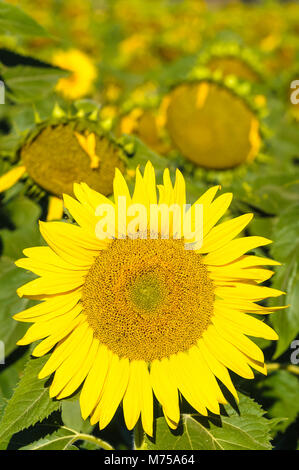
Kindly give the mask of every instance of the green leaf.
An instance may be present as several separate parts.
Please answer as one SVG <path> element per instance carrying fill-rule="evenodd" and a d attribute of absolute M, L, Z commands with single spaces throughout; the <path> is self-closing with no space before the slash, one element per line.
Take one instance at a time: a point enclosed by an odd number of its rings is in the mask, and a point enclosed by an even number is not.
<path fill-rule="evenodd" d="M 250 227 L 249 225 L 248 230 L 250 231 L 250 235 L 257 236 L 262 236 L 271 239 L 272 235 L 273 225 L 273 218 L 271 217 L 258 217 L 256 215 L 250 223 Z"/>
<path fill-rule="evenodd" d="M 84 421 L 81 415 L 80 402 L 79 404 L 78 396 L 75 396 L 75 399 L 62 400 L 62 420 L 65 426 L 74 430 L 78 432 L 82 432 L 87 433 L 91 432 L 93 428 L 90 424 L 88 420 Z"/>
<path fill-rule="evenodd" d="M 83 448 L 87 450 L 97 450 L 100 448 L 107 450 L 113 450 L 112 446 L 108 443 L 90 434 L 82 433 L 78 432 L 74 429 L 68 427 L 62 426 L 57 430 L 50 434 L 34 442 L 20 448 L 19 450 L 79 450 L 74 444 L 82 440 L 84 444 L 80 443 L 80 448 Z"/>
<path fill-rule="evenodd" d="M 8 34 L 20 36 L 39 37 L 48 37 L 49 35 L 42 26 L 41 26 L 32 18 L 25 13 L 18 7 L 14 6 L 3 1 L 0 1 L 0 34 Z"/>
<path fill-rule="evenodd" d="M 25 368 L 24 373 L 12 397 L 8 403 L 3 416 L 0 422 L 0 449 L 5 449 L 13 435 L 41 421 L 50 415 L 54 411 L 60 408 L 61 403 L 50 398 L 48 388 L 45 386 L 47 379 L 40 380 L 37 376 L 39 372 L 47 360 L 47 356 L 35 359 L 30 359 Z"/>
<path fill-rule="evenodd" d="M 270 317 L 270 320 L 279 337 L 279 339 L 276 344 L 276 350 L 273 357 L 276 358 L 285 352 L 290 346 L 290 344 L 297 335 L 299 331 L 299 316 L 298 312 L 299 298 L 299 277 L 298 262 L 294 260 L 290 265 L 286 265 L 277 272 L 273 286 L 274 288 L 278 288 L 285 291 L 286 295 L 276 301 L 275 305 L 289 306 L 287 307 L 289 308 L 274 312 Z"/>
<path fill-rule="evenodd" d="M 273 234 L 274 243 L 271 249 L 273 256 L 278 260 L 284 263 L 288 262 L 295 255 L 299 260 L 299 242 L 298 238 L 299 226 L 299 202 L 288 206 L 285 210 L 281 211 L 274 227 Z"/>
<path fill-rule="evenodd" d="M 197 414 L 185 414 L 182 418 L 182 424 L 177 431 L 171 431 L 163 417 L 156 419 L 156 435 L 154 441 L 146 436 L 142 448 L 145 450 L 266 450 L 271 449 L 270 439 L 271 421 L 263 417 L 264 412 L 259 405 L 249 398 L 240 394 L 239 413 L 234 410 L 229 404 L 225 406 L 226 415 L 205 418 Z"/>
<path fill-rule="evenodd" d="M 14 101 L 21 103 L 32 103 L 32 101 L 36 101 L 45 97 L 52 92 L 58 80 L 63 77 L 69 75 L 69 73 L 61 69 L 49 66 L 45 67 L 33 67 L 29 66 L 19 65 L 14 67 L 5 68 L 2 74 L 6 89 L 6 95 Z"/>
<path fill-rule="evenodd" d="M 75 440 L 76 442 L 76 434 L 73 430 L 65 428 L 60 428 L 59 430 L 52 433 L 43 438 L 40 439 L 26 446 L 20 448 L 19 450 L 78 450 L 78 448 L 72 445 Z"/>
<path fill-rule="evenodd" d="M 13 393 L 13 392 L 19 381 L 24 369 L 24 366 L 28 360 L 30 353 L 28 349 L 23 355 L 13 362 L 5 364 L 6 365 L 0 368 L 0 394 L 7 399 L 10 399 Z"/>
<path fill-rule="evenodd" d="M 297 170 L 286 174 L 281 174 L 281 172 L 269 172 L 269 170 L 265 171 L 266 175 L 260 176 L 260 169 L 259 172 L 249 172 L 246 176 L 246 181 L 242 178 L 236 179 L 231 189 L 238 198 L 240 200 L 270 215 L 280 214 L 282 210 L 299 201 L 299 175 Z"/>
<path fill-rule="evenodd" d="M 7 401 L 5 397 L 0 393 L 0 420 L 1 420 L 4 413 L 5 408 L 7 404 Z"/>
<path fill-rule="evenodd" d="M 38 228 L 37 220 L 39 219 L 41 212 L 40 206 L 26 197 L 21 196 L 16 199 L 14 199 L 7 203 L 3 212 L 6 217 L 14 227 L 14 230 L 10 230 L 5 228 L 0 230 L 0 236 L 2 240 L 3 247 L 2 254 L 13 259 L 17 259 L 21 257 L 24 249 L 31 246 L 44 244 Z"/>
<path fill-rule="evenodd" d="M 274 418 L 288 418 L 280 422 L 277 426 L 276 430 L 284 431 L 291 423 L 295 421 L 299 413 L 299 402 L 298 398 L 299 382 L 299 378 L 287 371 L 281 370 L 272 374 L 260 383 L 260 388 L 262 388 L 263 397 L 269 398 L 273 403 L 268 408 L 268 414 Z"/>
<path fill-rule="evenodd" d="M 275 357 L 280 356 L 289 346 L 292 340 L 296 337 L 299 332 L 299 314 L 298 310 L 299 298 L 299 243 L 298 239 L 299 221 L 298 215 L 299 213 L 299 204 L 293 204 L 281 213 L 274 227 L 273 234 L 273 238 L 274 242 L 271 248 L 271 253 L 275 259 L 284 264 L 277 269 L 277 273 L 274 277 L 273 287 L 280 289 L 287 294 L 276 300 L 275 305 L 289 306 L 288 308 L 271 314 L 270 319 L 279 337 L 276 347 Z"/>
<path fill-rule="evenodd" d="M 0 339 L 4 342 L 6 358 L 16 347 L 16 343 L 23 335 L 28 327 L 26 324 L 14 320 L 12 316 L 17 313 L 28 307 L 30 302 L 28 299 L 24 298 L 20 299 L 16 293 L 16 289 L 25 283 L 33 279 L 33 275 L 16 267 L 14 263 L 10 259 L 3 257 L 0 261 Z"/>

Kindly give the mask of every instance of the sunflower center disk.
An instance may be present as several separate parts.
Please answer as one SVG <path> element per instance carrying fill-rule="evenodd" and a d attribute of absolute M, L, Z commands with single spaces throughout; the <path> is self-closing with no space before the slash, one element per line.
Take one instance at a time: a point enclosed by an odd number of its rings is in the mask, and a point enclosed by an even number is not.
<path fill-rule="evenodd" d="M 152 272 L 143 274 L 134 281 L 131 287 L 131 299 L 134 305 L 135 304 L 137 308 L 142 309 L 146 312 L 150 313 L 154 313 L 159 306 L 165 297 L 164 293 L 165 287 L 159 279 L 157 275 Z"/>
<path fill-rule="evenodd" d="M 148 239 L 125 239 L 113 241 L 107 250 L 101 252 L 88 272 L 83 289 L 82 299 L 84 311 L 96 337 L 119 357 L 126 357 L 132 360 L 144 360 L 149 362 L 155 359 L 161 359 L 188 349 L 196 343 L 208 326 L 213 313 L 214 295 L 214 288 L 201 256 L 190 250 L 186 250 L 182 240 Z"/>

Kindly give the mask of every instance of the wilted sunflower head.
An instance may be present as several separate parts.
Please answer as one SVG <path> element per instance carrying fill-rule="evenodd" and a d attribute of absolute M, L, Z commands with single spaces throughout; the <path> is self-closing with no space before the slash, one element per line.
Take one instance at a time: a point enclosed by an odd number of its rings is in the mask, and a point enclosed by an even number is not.
<path fill-rule="evenodd" d="M 85 181 L 89 186 L 105 195 L 111 194 L 115 167 L 124 168 L 124 164 L 120 157 L 119 148 L 105 136 L 100 136 L 87 130 L 78 132 L 71 124 L 61 124 L 56 126 L 50 126 L 43 129 L 33 140 L 28 142 L 21 150 L 21 159 L 33 181 L 52 194 L 60 196 L 64 193 L 73 195 L 73 183 Z"/>
<path fill-rule="evenodd" d="M 91 59 L 83 52 L 75 49 L 73 49 L 66 51 L 57 51 L 53 56 L 52 62 L 55 65 L 72 72 L 69 77 L 61 78 L 58 82 L 56 88 L 57 92 L 61 93 L 65 98 L 73 100 L 88 95 L 92 90 L 93 85 L 97 75 L 97 70 Z"/>
<path fill-rule="evenodd" d="M 120 134 L 125 134 L 134 135 L 141 139 L 147 146 L 158 153 L 162 154 L 166 151 L 166 147 L 162 139 L 161 130 L 159 124 L 159 113 L 154 109 L 138 107 L 134 107 L 131 111 L 124 115 L 120 118 L 117 133 Z"/>
<path fill-rule="evenodd" d="M 147 163 L 143 176 L 137 167 L 134 192 L 132 196 L 120 171 L 116 170 L 114 181 L 114 203 L 82 183 L 74 186 L 75 200 L 66 194 L 64 204 L 79 225 L 64 222 L 41 223 L 41 233 L 49 245 L 24 250 L 26 257 L 18 261 L 16 265 L 35 272 L 39 277 L 18 289 L 18 295 L 41 300 L 39 304 L 15 315 L 16 320 L 34 323 L 18 344 L 25 345 L 37 340 L 43 340 L 34 348 L 33 355 L 42 357 L 55 347 L 38 377 L 46 377 L 55 372 L 49 395 L 61 399 L 72 394 L 81 386 L 80 404 L 83 418 L 91 417 L 91 424 L 99 423 L 101 430 L 109 423 L 122 401 L 125 421 L 129 430 L 134 427 L 140 415 L 144 429 L 150 436 L 153 432 L 153 392 L 160 403 L 169 426 L 176 429 L 180 419 L 180 400 L 182 396 L 202 415 L 220 412 L 219 403 L 227 403 L 216 379 L 217 377 L 238 400 L 228 369 L 246 378 L 253 378 L 252 368 L 266 374 L 262 351 L 245 335 L 276 339 L 278 335 L 268 326 L 247 314 L 263 314 L 275 310 L 257 305 L 260 300 L 281 295 L 281 291 L 259 285 L 274 274 L 261 266 L 279 264 L 270 259 L 244 254 L 249 250 L 271 242 L 263 237 L 237 237 L 251 220 L 253 214 L 246 214 L 216 225 L 229 206 L 233 196 L 229 192 L 216 198 L 217 186 L 209 188 L 193 206 L 186 207 L 185 180 L 177 170 L 175 185 L 171 182 L 169 171 L 165 170 L 162 185 L 156 186 L 154 167 Z M 190 231 L 185 232 L 185 218 L 189 220 L 197 235 L 190 250 Z M 202 214 L 197 227 L 197 215 Z"/>
<path fill-rule="evenodd" d="M 166 114 L 166 127 L 172 140 L 183 156 L 197 165 L 208 168 L 220 169 L 231 168 L 246 162 L 251 162 L 258 154 L 261 143 L 259 120 L 244 100 L 230 89 L 222 85 L 208 81 L 182 83 L 172 90 L 169 96 L 168 106 Z"/>
<path fill-rule="evenodd" d="M 217 43 L 217 42 L 199 55 L 198 64 L 199 65 L 206 67 L 213 72 L 221 73 L 222 77 L 233 76 L 239 79 L 251 82 L 260 82 L 263 77 L 263 71 L 261 63 L 255 53 L 249 48 L 242 47 L 237 43 L 233 42 Z"/>
<path fill-rule="evenodd" d="M 221 57 L 212 57 L 207 65 L 211 71 L 215 71 L 219 70 L 222 72 L 223 76 L 227 76 L 232 75 L 237 77 L 241 79 L 247 80 L 253 82 L 257 82 L 260 78 L 256 72 L 246 62 L 239 58 L 232 56 L 225 56 Z"/>
<path fill-rule="evenodd" d="M 7 173 L 0 177 L 0 191 L 6 191 L 22 178 L 26 178 L 27 185 L 31 192 L 40 197 L 46 193 L 49 195 L 48 220 L 61 218 L 63 213 L 62 194 L 73 194 L 73 184 L 85 181 L 94 189 L 105 195 L 112 194 L 115 168 L 119 168 L 122 173 L 125 169 L 125 165 L 121 150 L 114 140 L 110 136 L 97 130 L 97 125 L 87 120 L 71 120 L 54 121 L 49 120 L 36 126 L 22 144 L 19 151 L 20 159 L 19 164 Z"/>

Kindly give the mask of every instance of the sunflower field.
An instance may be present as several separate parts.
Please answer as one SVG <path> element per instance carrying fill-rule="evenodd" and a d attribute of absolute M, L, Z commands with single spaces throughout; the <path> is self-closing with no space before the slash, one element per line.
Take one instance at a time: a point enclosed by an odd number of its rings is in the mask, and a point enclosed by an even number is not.
<path fill-rule="evenodd" d="M 168 463 L 193 464 L 197 450 L 299 450 L 299 5 L 296 1 L 262 0 L 0 0 L 0 450 L 98 450 L 106 463 L 134 463 L 134 456 L 157 455 L 150 463 L 161 464 L 161 451 L 168 451 Z"/>

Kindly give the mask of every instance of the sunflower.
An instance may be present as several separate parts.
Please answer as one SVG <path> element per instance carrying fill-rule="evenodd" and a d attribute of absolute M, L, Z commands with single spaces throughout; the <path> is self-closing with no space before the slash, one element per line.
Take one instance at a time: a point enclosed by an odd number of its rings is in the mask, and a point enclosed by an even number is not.
<path fill-rule="evenodd" d="M 262 66 L 258 58 L 251 49 L 242 47 L 238 43 L 232 42 L 219 43 L 217 42 L 199 55 L 198 64 L 199 65 L 206 67 L 210 70 L 220 72 L 223 77 L 230 76 L 234 76 L 239 79 L 251 82 L 259 82 L 263 80 L 264 75 Z"/>
<path fill-rule="evenodd" d="M 65 98 L 73 100 L 83 97 L 90 93 L 97 75 L 97 71 L 95 66 L 91 60 L 86 54 L 79 50 L 72 49 L 67 51 L 56 51 L 52 60 L 53 64 L 67 70 L 69 70 L 73 73 L 68 77 L 62 78 L 58 81 L 56 88 L 57 92 L 61 93 Z"/>
<path fill-rule="evenodd" d="M 221 57 L 215 57 L 210 60 L 207 66 L 213 71 L 217 70 L 221 70 L 224 76 L 233 75 L 239 78 L 246 80 L 255 82 L 259 80 L 259 77 L 255 71 L 245 62 L 235 57 L 225 56 Z"/>
<path fill-rule="evenodd" d="M 120 136 L 124 134 L 135 135 L 140 139 L 151 149 L 160 154 L 165 154 L 169 149 L 169 145 L 166 145 L 163 141 L 163 135 L 160 124 L 161 118 L 159 112 L 154 109 L 138 106 L 136 106 L 129 112 L 121 117 L 119 121 L 118 126 L 116 129 L 116 134 Z"/>
<path fill-rule="evenodd" d="M 62 193 L 73 194 L 73 186 L 74 182 L 86 181 L 94 189 L 100 191 L 105 195 L 111 194 L 113 189 L 113 181 L 115 166 L 124 171 L 125 165 L 121 155 L 121 151 L 117 145 L 108 135 L 99 133 L 93 124 L 78 120 L 74 121 L 50 123 L 50 121 L 42 124 L 32 131 L 21 146 L 19 151 L 20 159 L 19 164 L 0 177 L 0 192 L 4 192 L 24 177 L 27 181 L 29 186 L 33 187 L 38 195 L 49 194 L 48 220 L 60 219 L 63 214 L 63 208 Z"/>
<path fill-rule="evenodd" d="M 266 375 L 263 353 L 246 335 L 275 340 L 278 336 L 268 325 L 247 314 L 265 314 L 275 310 L 255 303 L 269 297 L 281 296 L 281 291 L 259 285 L 274 273 L 262 266 L 279 264 L 271 259 L 245 254 L 250 249 L 269 244 L 270 240 L 257 236 L 236 238 L 252 219 L 252 214 L 246 214 L 216 225 L 231 203 L 232 193 L 225 193 L 214 199 L 219 186 L 209 188 L 195 203 L 203 206 L 203 242 L 187 250 L 184 237 L 178 237 L 179 218 L 174 213 L 169 225 L 160 222 L 155 233 L 147 237 L 150 227 L 146 217 L 139 221 L 138 229 L 133 235 L 128 226 L 133 221 L 128 217 L 114 238 L 96 236 L 95 229 L 101 218 L 95 215 L 103 203 L 115 210 L 117 223 L 123 216 L 119 200 L 124 201 L 129 209 L 134 204 L 142 205 L 148 214 L 151 205 L 168 206 L 176 204 L 182 211 L 186 204 L 185 181 L 178 169 L 174 186 L 166 168 L 157 198 L 154 167 L 148 161 L 143 176 L 137 167 L 134 193 L 132 197 L 120 171 L 116 170 L 114 181 L 114 203 L 91 189 L 84 183 L 74 185 L 75 199 L 68 195 L 64 196 L 64 204 L 79 225 L 62 222 L 43 222 L 40 226 L 41 232 L 48 245 L 24 250 L 26 257 L 17 261 L 16 265 L 41 276 L 19 288 L 18 295 L 40 300 L 40 303 L 14 316 L 17 321 L 34 323 L 18 343 L 23 346 L 41 339 L 31 354 L 39 358 L 55 348 L 39 374 L 41 379 L 55 373 L 49 391 L 51 397 L 62 399 L 72 394 L 81 386 L 80 402 L 83 419 L 90 417 L 91 424 L 99 423 L 100 429 L 106 428 L 122 401 L 125 424 L 132 430 L 140 416 L 145 433 L 153 435 L 153 395 L 160 402 L 168 425 L 176 429 L 180 419 L 180 400 L 182 395 L 201 415 L 207 415 L 208 410 L 219 415 L 219 404 L 227 402 L 216 379 L 220 380 L 238 401 L 238 396 L 230 377 L 228 369 L 247 379 L 254 378 L 253 369 Z M 187 211 L 193 221 L 197 205 L 191 205 Z"/>
<path fill-rule="evenodd" d="M 166 127 L 172 140 L 183 156 L 197 165 L 207 168 L 220 169 L 233 168 L 245 162 L 252 162 L 259 153 L 261 145 L 260 123 L 258 118 L 243 98 L 239 96 L 223 84 L 203 80 L 183 83 L 174 88 L 169 95 L 168 107 L 166 113 Z"/>

